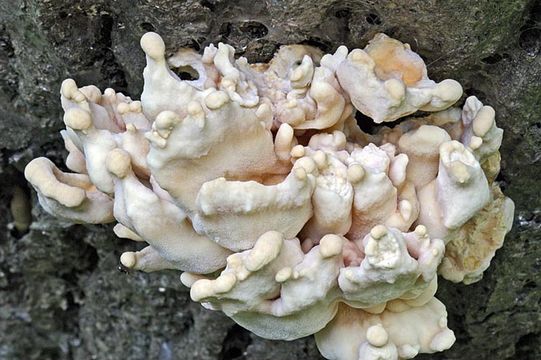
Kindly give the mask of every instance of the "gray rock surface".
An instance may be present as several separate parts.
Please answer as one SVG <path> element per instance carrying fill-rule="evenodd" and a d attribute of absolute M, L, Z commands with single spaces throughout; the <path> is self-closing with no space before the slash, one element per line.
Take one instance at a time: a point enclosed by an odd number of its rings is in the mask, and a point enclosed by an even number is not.
<path fill-rule="evenodd" d="M 207 359 L 211 360 L 321 359 L 312 338 L 289 342 L 271 342 L 253 336 L 216 311 L 212 313 L 193 303 L 175 273 L 147 274 L 118 271 L 118 255 L 132 245 L 115 238 L 108 226 L 69 226 L 49 216 L 39 208 L 21 173 L 30 158 L 46 155 L 60 165 L 65 155 L 58 132 L 62 125 L 58 91 L 62 79 L 72 77 L 80 84 L 95 84 L 101 88 L 111 87 L 137 98 L 141 91 L 144 56 L 138 45 L 140 36 L 149 29 L 161 33 L 171 51 L 183 45 L 199 49 L 212 42 L 226 41 L 251 61 L 267 61 L 280 44 L 308 43 L 330 52 L 343 43 L 350 48 L 362 46 L 377 32 L 384 32 L 408 43 L 426 59 L 431 77 L 438 80 L 448 77 L 461 81 L 468 95 L 476 95 L 497 110 L 498 124 L 505 129 L 500 180 L 505 192 L 517 205 L 515 225 L 482 281 L 466 287 L 441 281 L 438 296 L 448 307 L 450 326 L 459 338 L 452 350 L 436 355 L 422 355 L 418 359 L 510 359 L 533 360 L 541 358 L 541 122 L 541 1 L 528 0 L 430 0 L 254 1 L 94 0 L 0 0 L 0 359 Z M 25 222 L 32 207 L 32 222 L 29 231 L 19 231 L 11 226 L 14 220 Z"/>

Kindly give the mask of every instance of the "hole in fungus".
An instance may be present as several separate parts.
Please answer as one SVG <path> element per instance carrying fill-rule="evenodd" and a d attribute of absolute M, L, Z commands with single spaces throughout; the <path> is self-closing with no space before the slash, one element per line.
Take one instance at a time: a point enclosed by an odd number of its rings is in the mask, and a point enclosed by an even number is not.
<path fill-rule="evenodd" d="M 357 123 L 363 132 L 368 133 L 374 133 L 375 128 L 376 129 L 377 125 L 371 118 L 363 114 L 359 111 L 358 110 L 355 114 L 355 118 Z"/>
<path fill-rule="evenodd" d="M 59 18 L 63 19 L 68 17 L 68 13 L 65 11 L 60 11 L 58 15 L 59 15 Z"/>
<path fill-rule="evenodd" d="M 366 16 L 366 20 L 369 24 L 374 25 L 380 25 L 382 22 L 378 14 L 376 13 L 370 13 Z"/>
<path fill-rule="evenodd" d="M 193 67 L 189 66 L 181 66 L 179 67 L 171 68 L 171 72 L 172 70 L 181 80 L 185 80 L 190 81 L 199 79 L 199 74 Z"/>
<path fill-rule="evenodd" d="M 252 340 L 249 332 L 245 329 L 236 324 L 229 329 L 222 345 L 222 349 L 219 358 L 221 360 L 238 360 L 245 359 L 245 355 L 247 347 L 252 343 Z"/>
<path fill-rule="evenodd" d="M 144 30 L 148 32 L 150 32 L 155 31 L 155 27 L 150 23 L 148 22 L 144 22 L 140 24 L 140 27 Z"/>

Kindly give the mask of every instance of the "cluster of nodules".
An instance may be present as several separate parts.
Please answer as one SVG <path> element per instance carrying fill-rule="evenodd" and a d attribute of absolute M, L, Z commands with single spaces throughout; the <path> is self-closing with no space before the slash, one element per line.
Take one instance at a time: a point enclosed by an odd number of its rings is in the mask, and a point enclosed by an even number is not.
<path fill-rule="evenodd" d="M 33 159 L 24 172 L 38 193 L 40 203 L 50 214 L 77 223 L 115 223 L 114 233 L 121 237 L 148 244 L 140 251 L 122 253 L 120 261 L 125 267 L 149 272 L 167 269 L 182 270 L 181 281 L 191 289 L 191 298 L 209 309 L 222 311 L 244 327 L 265 338 L 290 340 L 314 334 L 322 354 L 329 359 L 350 360 L 409 358 L 450 348 L 456 338 L 447 326 L 445 306 L 435 298 L 438 272 L 448 280 L 468 282 L 479 280 L 510 227 L 514 204 L 501 193 L 494 180 L 499 171 L 502 130 L 496 127 L 494 110 L 474 97 L 467 98 L 463 108 L 451 107 L 462 95 L 462 88 L 455 80 L 430 81 L 423 60 L 406 45 L 379 33 L 364 50 L 339 47 L 334 54 L 323 55 L 316 49 L 302 45 L 282 46 L 269 64 L 248 64 L 245 58 L 235 59 L 231 45 L 208 46 L 202 54 L 184 48 L 166 60 L 164 43 L 157 33 L 146 33 L 140 41 L 147 58 L 141 102 L 107 88 L 103 93 L 93 85 L 79 88 L 73 80 L 64 81 L 60 90 L 66 128 L 62 133 L 69 154 L 65 163 L 73 173 L 61 172 L 48 158 Z M 379 123 L 392 121 L 420 110 L 428 112 L 426 116 L 407 119 L 392 128 L 380 126 L 374 134 L 363 133 L 353 118 L 357 110 Z M 195 80 L 180 80 L 170 68 L 194 74 Z"/>

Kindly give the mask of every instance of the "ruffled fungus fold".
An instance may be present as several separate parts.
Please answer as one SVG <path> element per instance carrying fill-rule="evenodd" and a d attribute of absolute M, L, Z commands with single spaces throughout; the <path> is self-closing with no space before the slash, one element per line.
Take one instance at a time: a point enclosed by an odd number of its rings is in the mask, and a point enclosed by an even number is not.
<path fill-rule="evenodd" d="M 447 325 L 446 307 L 436 299 L 438 273 L 452 281 L 468 283 L 479 281 L 512 224 L 514 206 L 497 185 L 503 130 L 496 126 L 494 109 L 470 95 L 462 108 L 454 106 L 462 95 L 462 86 L 449 78 L 438 83 L 428 78 L 425 62 L 407 45 L 380 33 L 363 49 L 338 48 L 334 54 L 323 55 L 318 49 L 303 45 L 283 45 L 268 64 L 249 64 L 244 57 L 235 58 L 235 48 L 222 43 L 206 47 L 202 54 L 186 48 L 166 59 L 166 45 L 158 33 L 146 33 L 140 41 L 147 60 L 141 102 L 107 88 L 103 93 L 93 85 L 79 88 L 73 79 L 64 80 L 60 91 L 66 129 L 61 132 L 68 154 L 66 165 L 73 173 L 62 172 L 48 158 L 35 158 L 26 167 L 25 176 L 37 192 L 40 204 L 50 214 L 75 223 L 115 223 L 115 235 L 149 244 L 141 250 L 124 252 L 119 260 L 125 268 L 150 272 L 168 269 L 182 270 L 181 282 L 190 288 L 191 298 L 211 310 L 220 310 L 244 327 L 267 339 L 291 340 L 314 334 L 323 357 L 339 360 L 405 359 L 450 348 L 456 338 Z M 431 112 L 423 117 L 413 117 L 391 127 L 380 126 L 371 134 L 363 132 L 353 118 L 357 110 L 378 124 L 396 120 L 419 111 Z M 169 67 L 181 68 L 193 75 L 194 80 L 181 80 Z"/>

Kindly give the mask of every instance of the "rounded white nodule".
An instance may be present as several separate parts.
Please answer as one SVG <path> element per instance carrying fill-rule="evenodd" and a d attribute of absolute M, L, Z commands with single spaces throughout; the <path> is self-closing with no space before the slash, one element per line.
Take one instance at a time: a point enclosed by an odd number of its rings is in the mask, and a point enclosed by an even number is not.
<path fill-rule="evenodd" d="M 376 225 L 370 232 L 371 237 L 376 240 L 377 240 L 383 237 L 387 234 L 387 228 L 383 225 Z"/>
<path fill-rule="evenodd" d="M 165 45 L 161 36 L 153 32 L 149 32 L 144 34 L 141 38 L 140 43 L 141 47 L 147 56 L 156 60 L 164 57 L 165 51 Z"/>
<path fill-rule="evenodd" d="M 388 340 L 388 335 L 386 331 L 381 324 L 377 324 L 379 325 L 370 326 L 372 327 L 368 328 L 366 336 L 369 343 L 374 346 L 379 347 L 381 347 L 387 344 Z"/>
<path fill-rule="evenodd" d="M 136 257 L 134 252 L 125 252 L 121 254 L 120 260 L 121 264 L 125 267 L 130 269 L 134 267 L 136 263 Z"/>

